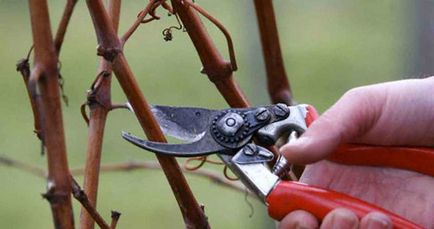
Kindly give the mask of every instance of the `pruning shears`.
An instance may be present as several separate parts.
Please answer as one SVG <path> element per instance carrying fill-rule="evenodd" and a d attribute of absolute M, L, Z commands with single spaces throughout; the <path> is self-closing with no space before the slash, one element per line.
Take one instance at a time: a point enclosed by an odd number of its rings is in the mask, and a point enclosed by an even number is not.
<path fill-rule="evenodd" d="M 288 106 L 284 104 L 273 105 L 249 108 L 214 110 L 199 108 L 160 106 L 154 106 L 152 110 L 164 133 L 187 142 L 179 144 L 169 144 L 144 140 L 125 132 L 122 133 L 123 138 L 141 148 L 155 153 L 178 157 L 191 157 L 217 154 L 226 165 L 238 176 L 240 180 L 268 206 L 269 215 L 276 220 L 280 220 L 291 211 L 298 210 L 309 211 L 319 219 L 323 219 L 327 213 L 336 208 L 342 207 L 353 210 L 360 218 L 372 211 L 382 212 L 391 218 L 395 228 L 422 228 L 414 223 L 382 208 L 344 194 L 294 181 L 288 181 L 281 179 L 282 171 L 289 167 L 285 159 L 281 156 L 271 171 L 266 163 L 274 159 L 274 154 L 262 146 L 274 145 L 283 135 L 291 132 L 300 136 L 318 116 L 314 108 L 309 105 Z M 411 170 L 434 176 L 434 150 L 429 148 L 403 147 L 389 147 L 354 145 L 346 145 L 339 148 L 330 160 L 348 164 L 388 166 Z"/>

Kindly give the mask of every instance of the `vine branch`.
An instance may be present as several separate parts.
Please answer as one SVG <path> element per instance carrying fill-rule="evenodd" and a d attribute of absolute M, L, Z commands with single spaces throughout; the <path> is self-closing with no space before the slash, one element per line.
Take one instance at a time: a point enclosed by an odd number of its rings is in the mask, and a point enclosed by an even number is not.
<path fill-rule="evenodd" d="M 67 0 L 67 2 L 64 9 L 61 21 L 60 21 L 54 41 L 55 47 L 57 54 L 59 54 L 63 43 L 67 28 L 73 12 L 76 4 L 78 0 Z"/>
<path fill-rule="evenodd" d="M 110 62 L 101 57 L 100 58 L 97 77 L 92 84 L 88 94 L 86 103 L 82 107 L 82 113 L 83 117 L 87 117 L 85 114 L 85 106 L 88 105 L 90 109 L 90 118 L 86 120 L 89 127 L 88 132 L 88 137 L 84 178 L 84 182 L 83 187 L 91 206 L 96 207 L 97 205 L 97 198 L 99 178 L 104 132 L 105 127 L 108 114 L 112 108 L 111 95 L 111 88 L 112 70 Z M 110 0 L 108 4 L 107 8 L 114 30 L 117 32 L 119 24 L 121 7 L 121 0 Z M 83 229 L 94 229 L 94 217 L 86 211 L 87 209 L 81 208 L 80 227 Z"/>
<path fill-rule="evenodd" d="M 38 108 L 40 101 L 39 96 L 33 91 L 34 89 L 29 84 L 29 80 L 31 76 L 30 66 L 29 62 L 31 53 L 35 47 L 32 45 L 26 57 L 19 60 L 17 64 L 17 69 L 21 74 L 23 78 L 29 98 L 32 109 L 34 120 L 34 131 L 37 135 L 37 136 L 41 141 L 42 148 L 41 152 L 43 152 L 43 148 L 44 146 L 42 129 L 40 122 L 41 114 L 39 114 L 40 110 Z M 75 7 L 77 0 L 67 0 L 62 17 L 57 30 L 56 35 L 54 39 L 54 44 L 57 55 L 59 55 L 61 47 L 62 46 L 69 22 Z M 39 78 L 41 73 L 39 73 L 34 77 Z"/>
<path fill-rule="evenodd" d="M 63 228 L 67 229 L 74 228 L 72 204 L 71 201 L 71 182 L 69 173 L 64 132 L 60 100 L 59 87 L 58 57 L 51 32 L 47 0 L 29 0 L 30 19 L 31 23 L 35 57 L 35 67 L 31 72 L 29 80 L 29 84 L 33 83 L 38 88 L 40 101 L 37 105 L 39 113 L 39 121 L 43 130 L 43 134 L 42 138 L 47 150 L 48 172 L 47 181 L 48 179 L 47 191 L 43 196 L 47 199 L 51 207 L 54 224 L 55 228 Z"/>

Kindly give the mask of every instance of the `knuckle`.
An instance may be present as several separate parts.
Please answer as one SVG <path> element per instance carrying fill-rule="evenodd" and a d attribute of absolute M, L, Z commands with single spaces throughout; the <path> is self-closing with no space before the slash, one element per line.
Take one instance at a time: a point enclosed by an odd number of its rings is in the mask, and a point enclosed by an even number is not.
<path fill-rule="evenodd" d="M 301 210 L 297 210 L 290 213 L 282 219 L 278 226 L 279 229 L 300 228 L 311 229 L 318 228 L 318 223 L 314 216 L 313 216 L 309 213 Z"/>
<path fill-rule="evenodd" d="M 339 208 L 332 211 L 324 218 L 323 223 L 321 226 L 321 229 L 338 228 L 347 228 L 351 229 L 360 227 L 359 226 L 359 220 L 357 216 L 351 211 L 347 209 L 341 208 Z"/>
<path fill-rule="evenodd" d="M 355 102 L 364 100 L 365 98 L 369 97 L 371 91 L 369 87 L 365 86 L 361 87 L 357 87 L 349 90 L 343 95 L 342 99 L 347 99 L 351 100 Z"/>

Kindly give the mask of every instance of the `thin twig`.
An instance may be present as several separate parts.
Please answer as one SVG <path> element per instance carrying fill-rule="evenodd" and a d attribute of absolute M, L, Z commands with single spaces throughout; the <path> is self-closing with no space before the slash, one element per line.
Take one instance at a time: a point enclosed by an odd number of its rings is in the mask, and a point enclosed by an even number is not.
<path fill-rule="evenodd" d="M 129 106 L 126 104 L 112 104 L 110 108 L 110 110 L 123 109 L 130 110 Z"/>
<path fill-rule="evenodd" d="M 149 2 L 143 10 L 141 11 L 132 25 L 125 33 L 121 38 L 122 47 L 124 45 L 131 36 L 143 22 L 144 19 L 152 9 L 154 4 L 160 0 L 150 0 Z"/>
<path fill-rule="evenodd" d="M 117 224 L 119 219 L 121 215 L 122 214 L 116 211 L 111 211 L 111 218 L 112 220 L 110 226 L 111 229 L 116 229 Z"/>
<path fill-rule="evenodd" d="M 76 4 L 78 0 L 67 0 L 67 2 L 65 6 L 61 21 L 60 22 L 57 31 L 54 41 L 57 54 L 59 55 L 64 39 L 64 37 L 66 33 L 67 28 Z"/>
<path fill-rule="evenodd" d="M 155 161 L 144 161 L 140 162 L 134 161 L 129 162 L 108 164 L 101 165 L 100 172 L 113 172 L 122 171 L 126 172 L 140 169 L 151 170 L 161 170 L 160 164 Z M 228 180 L 217 172 L 212 171 L 203 169 L 197 170 L 189 170 L 182 167 L 182 171 L 188 174 L 208 179 L 214 183 L 237 191 L 244 192 L 246 188 L 238 183 L 232 182 Z M 71 170 L 72 175 L 83 175 L 83 168 L 76 168 Z"/>
<path fill-rule="evenodd" d="M 159 163 L 155 161 L 129 161 L 129 162 L 106 164 L 102 164 L 100 168 L 100 173 L 115 172 L 128 172 L 136 170 L 160 170 L 161 172 L 161 167 Z M 193 170 L 183 169 L 183 172 L 195 176 L 207 179 L 216 184 L 239 192 L 244 193 L 246 189 L 244 186 L 237 182 L 233 182 L 228 180 L 217 172 L 212 171 L 204 169 L 197 170 Z M 4 156 L 0 156 L 0 164 L 18 169 L 26 172 L 41 178 L 46 178 L 46 171 L 39 167 L 14 159 Z M 75 168 L 70 170 L 73 176 L 82 176 L 84 173 L 84 168 Z M 254 196 L 250 191 L 249 192 L 250 195 Z"/>
<path fill-rule="evenodd" d="M 37 176 L 41 178 L 47 178 L 47 174 L 45 170 L 39 167 L 13 159 L 9 158 L 5 156 L 0 155 L 0 164 L 18 169 L 29 173 Z"/>
<path fill-rule="evenodd" d="M 155 12 L 157 8 L 161 5 L 162 1 L 158 1 L 154 3 L 150 11 L 149 10 L 149 14 L 151 17 L 146 19 L 146 18 L 143 19 L 141 23 L 144 24 L 145 24 L 154 20 L 158 20 L 161 18 L 155 14 L 157 13 Z"/>
<path fill-rule="evenodd" d="M 72 193 L 75 199 L 79 201 L 81 204 L 93 218 L 100 228 L 106 229 L 110 229 L 110 226 L 108 225 L 90 202 L 86 194 L 85 193 L 74 178 L 71 178 L 72 182 Z"/>

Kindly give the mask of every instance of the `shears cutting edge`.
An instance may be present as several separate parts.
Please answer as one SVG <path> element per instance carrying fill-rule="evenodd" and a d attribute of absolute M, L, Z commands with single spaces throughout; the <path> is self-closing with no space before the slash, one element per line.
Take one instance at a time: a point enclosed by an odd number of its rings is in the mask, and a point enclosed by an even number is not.
<path fill-rule="evenodd" d="M 121 133 L 124 139 L 141 148 L 155 153 L 178 157 L 190 157 L 217 154 L 221 159 L 240 179 L 255 194 L 268 206 L 269 215 L 276 220 L 280 220 L 291 211 L 298 210 L 309 211 L 319 219 L 323 219 L 327 213 L 336 208 L 343 207 L 351 210 L 361 217 L 373 211 L 382 212 L 391 218 L 395 228 L 423 228 L 404 218 L 386 210 L 348 195 L 292 181 L 286 181 L 281 179 L 283 168 L 288 168 L 286 160 L 281 156 L 272 171 L 266 163 L 273 160 L 274 154 L 262 146 L 272 145 L 284 135 L 291 132 L 301 135 L 318 116 L 316 111 L 312 106 L 304 104 L 293 106 L 282 104 L 248 108 L 213 110 L 198 108 L 161 106 L 154 106 L 152 110 L 164 133 L 187 142 L 179 144 L 169 144 L 144 140 L 125 132 Z M 330 159 L 344 164 L 387 166 L 415 171 L 429 175 L 434 176 L 434 150 L 430 148 L 414 147 L 384 147 L 357 145 L 340 146 Z M 414 157 L 419 157 L 418 164 L 414 164 Z"/>

